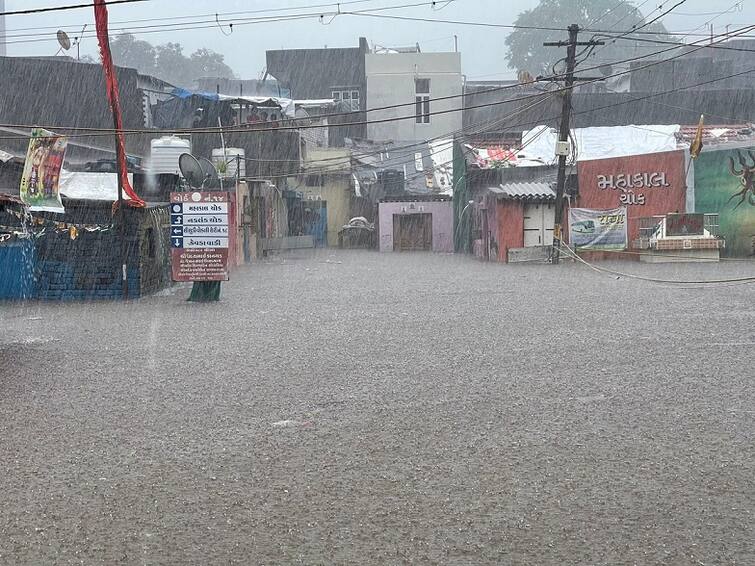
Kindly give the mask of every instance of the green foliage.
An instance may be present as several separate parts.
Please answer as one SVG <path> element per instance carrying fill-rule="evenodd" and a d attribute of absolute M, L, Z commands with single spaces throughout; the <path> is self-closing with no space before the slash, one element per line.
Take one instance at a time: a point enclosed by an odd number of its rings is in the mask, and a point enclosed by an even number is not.
<path fill-rule="evenodd" d="M 582 28 L 609 30 L 614 33 L 637 28 L 645 23 L 646 19 L 637 7 L 629 0 L 619 4 L 619 0 L 541 0 L 537 7 L 520 13 L 514 24 L 520 26 L 563 28 L 563 31 L 516 29 L 504 40 L 508 50 L 506 60 L 510 67 L 518 71 L 528 71 L 534 76 L 551 74 L 553 65 L 565 56 L 565 49 L 543 46 L 543 42 L 564 40 L 568 39 L 567 26 L 576 23 Z M 625 59 L 660 50 L 663 46 L 640 42 L 597 37 L 606 42 L 605 46 L 597 47 L 582 65 L 590 67 Z M 642 29 L 665 34 L 655 37 L 664 40 L 673 40 L 659 21 Z M 580 32 L 579 40 L 590 40 L 594 32 Z M 557 66 L 556 71 L 563 70 Z"/>
<path fill-rule="evenodd" d="M 225 64 L 223 55 L 206 48 L 199 49 L 187 57 L 183 52 L 183 48 L 179 43 L 170 43 L 154 46 L 144 40 L 138 40 L 130 33 L 120 35 L 111 41 L 111 49 L 115 64 L 121 66 L 135 68 L 141 73 L 150 74 L 177 86 L 190 87 L 197 78 L 210 76 L 214 77 L 231 78 L 236 77 L 232 69 Z"/>

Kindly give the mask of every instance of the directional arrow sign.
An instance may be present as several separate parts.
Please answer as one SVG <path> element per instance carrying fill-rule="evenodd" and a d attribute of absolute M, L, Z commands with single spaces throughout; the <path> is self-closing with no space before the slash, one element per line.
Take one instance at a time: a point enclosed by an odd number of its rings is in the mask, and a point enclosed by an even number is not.
<path fill-rule="evenodd" d="M 230 246 L 233 223 L 231 194 L 223 191 L 171 192 L 169 209 L 171 222 L 170 231 L 172 267 L 172 277 L 174 281 L 227 281 L 229 254 L 233 250 Z"/>

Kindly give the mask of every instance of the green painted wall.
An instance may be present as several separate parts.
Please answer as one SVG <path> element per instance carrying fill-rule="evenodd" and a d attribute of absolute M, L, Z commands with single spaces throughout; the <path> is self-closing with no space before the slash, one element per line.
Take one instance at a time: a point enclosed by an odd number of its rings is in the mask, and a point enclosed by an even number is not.
<path fill-rule="evenodd" d="M 719 213 L 721 235 L 726 239 L 725 256 L 747 256 L 753 254 L 753 243 L 752 239 L 755 234 L 755 188 L 741 195 L 735 196 L 744 189 L 742 178 L 731 173 L 732 160 L 736 171 L 742 171 L 741 157 L 752 169 L 755 177 L 755 146 L 744 148 L 709 151 L 703 151 L 694 162 L 695 188 L 695 212 L 710 213 Z"/>

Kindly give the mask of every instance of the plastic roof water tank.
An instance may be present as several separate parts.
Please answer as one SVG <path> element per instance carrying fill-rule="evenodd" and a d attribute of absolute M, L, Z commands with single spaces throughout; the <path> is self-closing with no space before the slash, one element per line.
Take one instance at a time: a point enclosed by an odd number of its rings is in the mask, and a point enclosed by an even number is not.
<path fill-rule="evenodd" d="M 238 163 L 239 175 L 242 179 L 246 176 L 245 159 L 245 153 L 244 149 L 238 148 L 225 148 L 225 156 L 222 148 L 212 149 L 211 160 L 216 167 L 220 176 L 226 178 L 231 178 L 236 177 L 237 171 L 236 171 Z"/>
<path fill-rule="evenodd" d="M 175 136 L 164 136 L 160 138 L 151 140 L 151 148 L 150 167 L 152 172 L 156 174 L 170 173 L 173 174 L 180 174 L 179 167 L 179 158 L 182 153 L 191 153 L 191 141 L 186 139 Z"/>

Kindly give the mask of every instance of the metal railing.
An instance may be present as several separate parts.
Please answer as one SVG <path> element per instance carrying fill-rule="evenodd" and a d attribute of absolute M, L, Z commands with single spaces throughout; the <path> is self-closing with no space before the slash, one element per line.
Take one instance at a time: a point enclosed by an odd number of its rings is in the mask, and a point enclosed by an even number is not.
<path fill-rule="evenodd" d="M 707 234 L 711 236 L 716 238 L 720 237 L 719 213 L 705 213 L 704 216 L 704 228 Z"/>
<path fill-rule="evenodd" d="M 663 226 L 662 225 L 666 215 L 655 215 L 648 217 L 642 217 L 638 218 L 639 228 L 638 232 L 641 239 L 649 239 L 657 237 L 661 235 Z M 719 213 L 704 213 L 704 228 L 706 236 L 715 237 L 720 237 Z"/>

